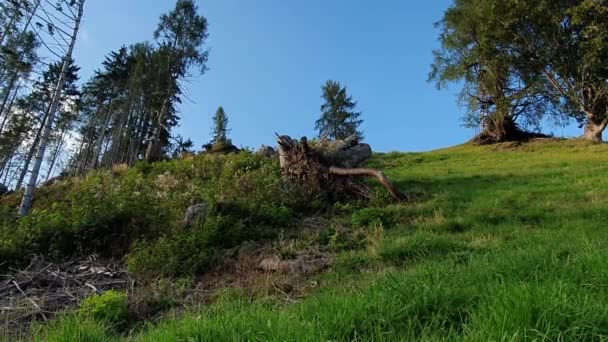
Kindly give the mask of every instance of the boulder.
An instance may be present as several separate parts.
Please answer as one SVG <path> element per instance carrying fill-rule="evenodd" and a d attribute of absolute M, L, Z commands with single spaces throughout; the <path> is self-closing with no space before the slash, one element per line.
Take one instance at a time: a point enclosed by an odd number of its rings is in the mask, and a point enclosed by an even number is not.
<path fill-rule="evenodd" d="M 264 145 L 262 145 L 257 151 L 256 153 L 260 156 L 266 158 L 270 158 L 274 157 L 277 153 L 276 150 L 272 147 Z"/>
<path fill-rule="evenodd" d="M 207 205 L 202 203 L 194 205 L 188 207 L 184 215 L 182 222 L 182 228 L 186 229 L 191 227 L 198 223 L 203 222 L 206 218 L 208 214 L 209 209 Z"/>

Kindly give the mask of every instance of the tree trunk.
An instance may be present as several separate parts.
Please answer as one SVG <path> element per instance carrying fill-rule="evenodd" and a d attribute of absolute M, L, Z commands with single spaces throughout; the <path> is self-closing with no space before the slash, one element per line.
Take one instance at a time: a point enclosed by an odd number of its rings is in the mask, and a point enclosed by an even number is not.
<path fill-rule="evenodd" d="M 77 17 L 75 22 L 70 44 L 67 52 L 64 58 L 61 73 L 55 89 L 47 120 L 43 133 L 40 140 L 40 144 L 36 156 L 34 166 L 19 209 L 19 216 L 24 216 L 29 212 L 33 199 L 34 191 L 47 144 L 51 135 L 55 116 L 59 103 L 67 72 L 74 48 L 83 13 L 84 5 L 85 0 L 80 0 Z"/>
<path fill-rule="evenodd" d="M 2 122 L 0 125 L 0 134 L 3 132 L 5 124 L 8 122 L 11 116 L 14 103 L 19 91 L 21 86 L 21 83 L 19 83 L 16 88 L 14 92 L 10 102 L 3 117 Z"/>
<path fill-rule="evenodd" d="M 4 110 L 12 92 L 13 92 L 13 88 L 18 78 L 18 73 L 15 71 L 8 84 L 6 88 L 5 87 L 5 92 L 3 97 L 2 102 L 0 105 L 0 114 L 4 113 Z"/>
<path fill-rule="evenodd" d="M 151 138 L 148 145 L 145 157 L 145 161 L 150 161 L 154 160 L 158 158 L 160 153 L 160 138 L 162 129 L 164 126 L 165 117 L 168 111 L 169 94 L 168 93 L 164 100 L 158 117 L 158 121 L 154 130 Z"/>
<path fill-rule="evenodd" d="M 100 135 L 96 143 L 94 158 L 92 162 L 91 168 L 94 169 L 98 167 L 100 163 L 100 155 L 102 150 L 103 144 L 105 137 L 105 131 L 109 124 L 112 115 L 111 115 L 113 103 L 113 98 L 111 98 L 108 106 L 108 110 L 106 114 L 105 119 L 101 128 Z"/>
<path fill-rule="evenodd" d="M 57 146 L 52 156 L 47 175 L 46 180 L 47 182 L 51 177 L 52 173 L 53 173 L 56 162 L 60 154 L 63 147 L 65 136 L 67 130 L 65 128 L 60 135 L 60 140 L 58 141 Z"/>
<path fill-rule="evenodd" d="M 590 115 L 584 127 L 583 139 L 595 143 L 603 143 L 603 132 L 606 127 L 608 123 L 608 119 L 601 121 L 597 120 L 595 116 Z"/>
<path fill-rule="evenodd" d="M 4 29 L 0 34 L 0 47 L 3 44 L 5 39 L 8 35 L 8 34 L 11 30 L 11 28 L 15 23 L 19 14 L 21 6 L 23 0 L 20 0 L 16 5 L 15 11 L 9 20 Z"/>
<path fill-rule="evenodd" d="M 15 189 L 20 189 L 27 174 L 29 170 L 29 166 L 34 155 L 36 153 L 40 138 L 44 129 L 46 121 L 48 118 L 48 108 L 42 120 L 40 127 L 39 127 L 31 147 L 24 161 L 24 165 L 22 169 L 18 180 L 16 184 Z"/>

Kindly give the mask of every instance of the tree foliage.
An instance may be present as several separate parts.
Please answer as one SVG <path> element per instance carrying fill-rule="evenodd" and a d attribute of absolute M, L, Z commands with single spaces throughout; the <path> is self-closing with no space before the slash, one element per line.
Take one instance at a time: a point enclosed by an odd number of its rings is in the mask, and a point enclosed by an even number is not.
<path fill-rule="evenodd" d="M 607 84 L 606 61 L 608 46 L 606 17 L 607 11 L 607 1 L 583 0 L 545 0 L 530 2 L 511 0 L 456 0 L 437 25 L 441 32 L 440 39 L 441 47 L 435 51 L 430 77 L 440 88 L 450 83 L 463 82 L 460 100 L 469 108 L 464 120 L 467 125 L 494 128 L 501 122 L 516 122 L 524 126 L 538 128 L 543 118 L 553 119 L 555 123 L 563 123 L 565 118 L 575 119 L 582 124 L 592 124 L 594 132 L 605 129 Z"/>
<path fill-rule="evenodd" d="M 360 117 L 361 113 L 355 111 L 356 103 L 347 93 L 346 87 L 342 87 L 339 82 L 328 80 L 322 87 L 322 97 L 324 101 L 321 107 L 321 116 L 316 122 L 315 128 L 318 132 L 319 137 L 326 136 L 338 140 L 345 139 L 351 135 L 355 135 L 362 139 L 362 133 L 359 128 L 363 121 Z"/>

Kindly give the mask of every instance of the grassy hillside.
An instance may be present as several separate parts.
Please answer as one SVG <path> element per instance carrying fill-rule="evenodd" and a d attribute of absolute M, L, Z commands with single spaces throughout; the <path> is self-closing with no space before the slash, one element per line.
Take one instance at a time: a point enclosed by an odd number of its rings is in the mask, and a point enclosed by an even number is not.
<path fill-rule="evenodd" d="M 608 229 L 605 221 L 608 216 L 608 147 L 575 141 L 539 141 L 521 145 L 503 144 L 481 147 L 466 145 L 425 153 L 391 153 L 377 156 L 370 164 L 385 171 L 401 189 L 418 194 L 419 200 L 412 204 L 388 204 L 381 200 L 364 206 L 358 203 L 336 205 L 320 232 L 297 235 L 289 246 L 296 253 L 314 248 L 326 250 L 332 255 L 332 266 L 326 271 L 306 278 L 308 290 L 292 297 L 285 290 L 252 292 L 239 287 L 217 292 L 210 304 L 183 312 L 176 316 L 120 335 L 106 322 L 69 314 L 37 329 L 35 334 L 46 341 L 94 341 L 117 340 L 147 341 L 266 340 L 277 341 L 388 340 L 563 340 L 608 340 Z"/>

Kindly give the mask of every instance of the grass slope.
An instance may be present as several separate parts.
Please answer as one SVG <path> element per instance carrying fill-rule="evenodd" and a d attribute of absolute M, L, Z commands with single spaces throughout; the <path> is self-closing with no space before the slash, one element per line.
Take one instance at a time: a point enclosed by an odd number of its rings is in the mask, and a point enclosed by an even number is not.
<path fill-rule="evenodd" d="M 543 141 L 516 146 L 502 145 L 480 147 L 464 145 L 432 152 L 411 154 L 392 153 L 377 156 L 371 164 L 386 171 L 401 189 L 422 193 L 422 199 L 416 204 L 393 205 L 381 208 L 385 224 L 368 227 L 376 238 L 367 248 L 339 253 L 332 269 L 318 278 L 320 289 L 303 299 L 290 304 L 273 297 L 250 299 L 236 291 L 227 291 L 202 311 L 149 326 L 125 339 L 133 341 L 198 341 L 251 340 L 255 341 L 428 340 L 514 341 L 525 340 L 608 340 L 608 237 L 606 223 L 608 215 L 608 146 L 594 146 L 576 141 Z M 40 332 L 39 338 L 48 341 L 99 341 L 123 339 L 90 322 L 78 323 L 68 319 L 56 321 Z"/>

